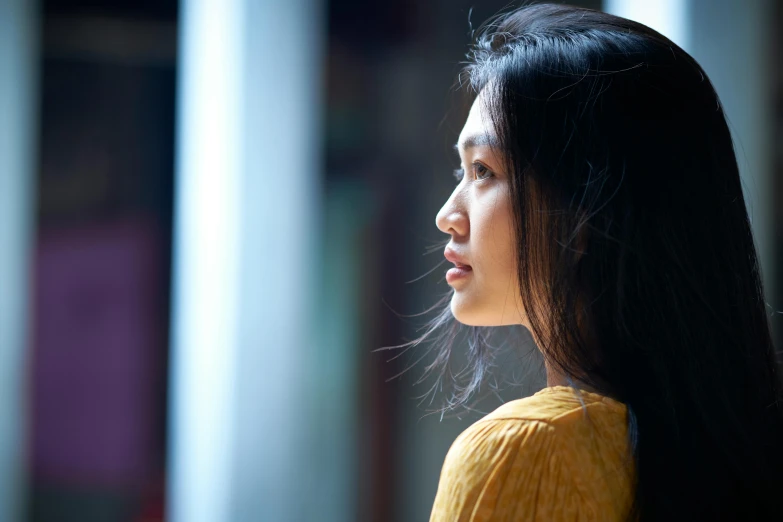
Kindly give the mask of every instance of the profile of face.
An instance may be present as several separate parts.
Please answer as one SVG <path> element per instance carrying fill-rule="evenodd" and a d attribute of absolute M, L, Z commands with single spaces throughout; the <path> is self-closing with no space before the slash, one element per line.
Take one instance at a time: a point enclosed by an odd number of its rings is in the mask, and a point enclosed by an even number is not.
<path fill-rule="evenodd" d="M 435 218 L 437 227 L 451 237 L 443 255 L 456 266 L 446 273 L 447 282 L 453 289 L 451 312 L 460 323 L 473 326 L 495 326 L 515 324 L 525 324 L 517 277 L 517 266 L 509 174 L 504 172 L 502 152 L 499 147 L 488 115 L 483 106 L 488 90 L 484 89 L 475 100 L 459 137 L 457 147 L 460 157 L 462 178 Z"/>

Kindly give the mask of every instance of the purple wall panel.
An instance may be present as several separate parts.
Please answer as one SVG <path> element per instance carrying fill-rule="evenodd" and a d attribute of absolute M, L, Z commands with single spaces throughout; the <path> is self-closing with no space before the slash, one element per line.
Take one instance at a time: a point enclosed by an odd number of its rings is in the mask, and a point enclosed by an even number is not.
<path fill-rule="evenodd" d="M 31 465 L 36 478 L 60 482 L 111 485 L 134 485 L 146 479 L 154 463 L 153 451 L 155 350 L 160 350 L 159 291 L 157 277 L 160 272 L 153 231 L 145 221 L 127 222 L 53 230 L 42 234 L 37 250 L 36 283 L 34 310 L 34 354 L 32 366 L 32 414 Z"/>

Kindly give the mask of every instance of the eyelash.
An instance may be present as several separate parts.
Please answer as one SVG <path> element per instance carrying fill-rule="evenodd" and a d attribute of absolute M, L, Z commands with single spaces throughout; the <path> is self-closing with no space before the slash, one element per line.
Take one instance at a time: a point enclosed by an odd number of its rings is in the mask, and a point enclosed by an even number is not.
<path fill-rule="evenodd" d="M 476 181 L 481 181 L 489 178 L 495 175 L 487 167 L 480 163 L 475 162 L 470 166 L 473 167 L 474 177 Z M 461 182 L 464 177 L 465 172 L 463 168 L 458 168 L 454 170 L 454 176 L 457 182 Z M 477 169 L 482 169 L 486 172 L 486 176 L 482 177 L 477 177 L 479 176 L 475 174 Z"/>

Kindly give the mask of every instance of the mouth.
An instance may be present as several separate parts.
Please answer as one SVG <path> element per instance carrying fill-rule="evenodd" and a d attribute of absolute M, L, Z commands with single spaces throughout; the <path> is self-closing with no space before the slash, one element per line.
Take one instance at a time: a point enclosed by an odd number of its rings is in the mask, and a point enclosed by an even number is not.
<path fill-rule="evenodd" d="M 470 265 L 466 265 L 458 263 L 456 263 L 454 267 L 448 270 L 446 274 L 446 280 L 448 284 L 451 284 L 468 277 L 472 274 L 472 268 Z"/>
<path fill-rule="evenodd" d="M 447 283 L 451 284 L 452 283 L 470 276 L 473 270 L 471 265 L 463 262 L 463 258 L 458 254 L 449 246 L 445 248 L 444 255 L 447 260 L 452 262 L 455 266 L 447 271 L 446 276 Z"/>

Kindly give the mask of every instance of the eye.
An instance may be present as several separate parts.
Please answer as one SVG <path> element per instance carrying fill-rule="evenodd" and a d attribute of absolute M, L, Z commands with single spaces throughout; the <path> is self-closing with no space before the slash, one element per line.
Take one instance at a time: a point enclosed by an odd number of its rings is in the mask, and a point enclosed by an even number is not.
<path fill-rule="evenodd" d="M 453 174 L 457 182 L 461 182 L 464 177 L 464 169 L 460 168 L 456 168 L 458 169 L 454 169 Z"/>
<path fill-rule="evenodd" d="M 472 164 L 472 168 L 474 175 L 475 180 L 481 180 L 489 178 L 493 176 L 492 172 L 482 164 L 477 162 Z"/>

